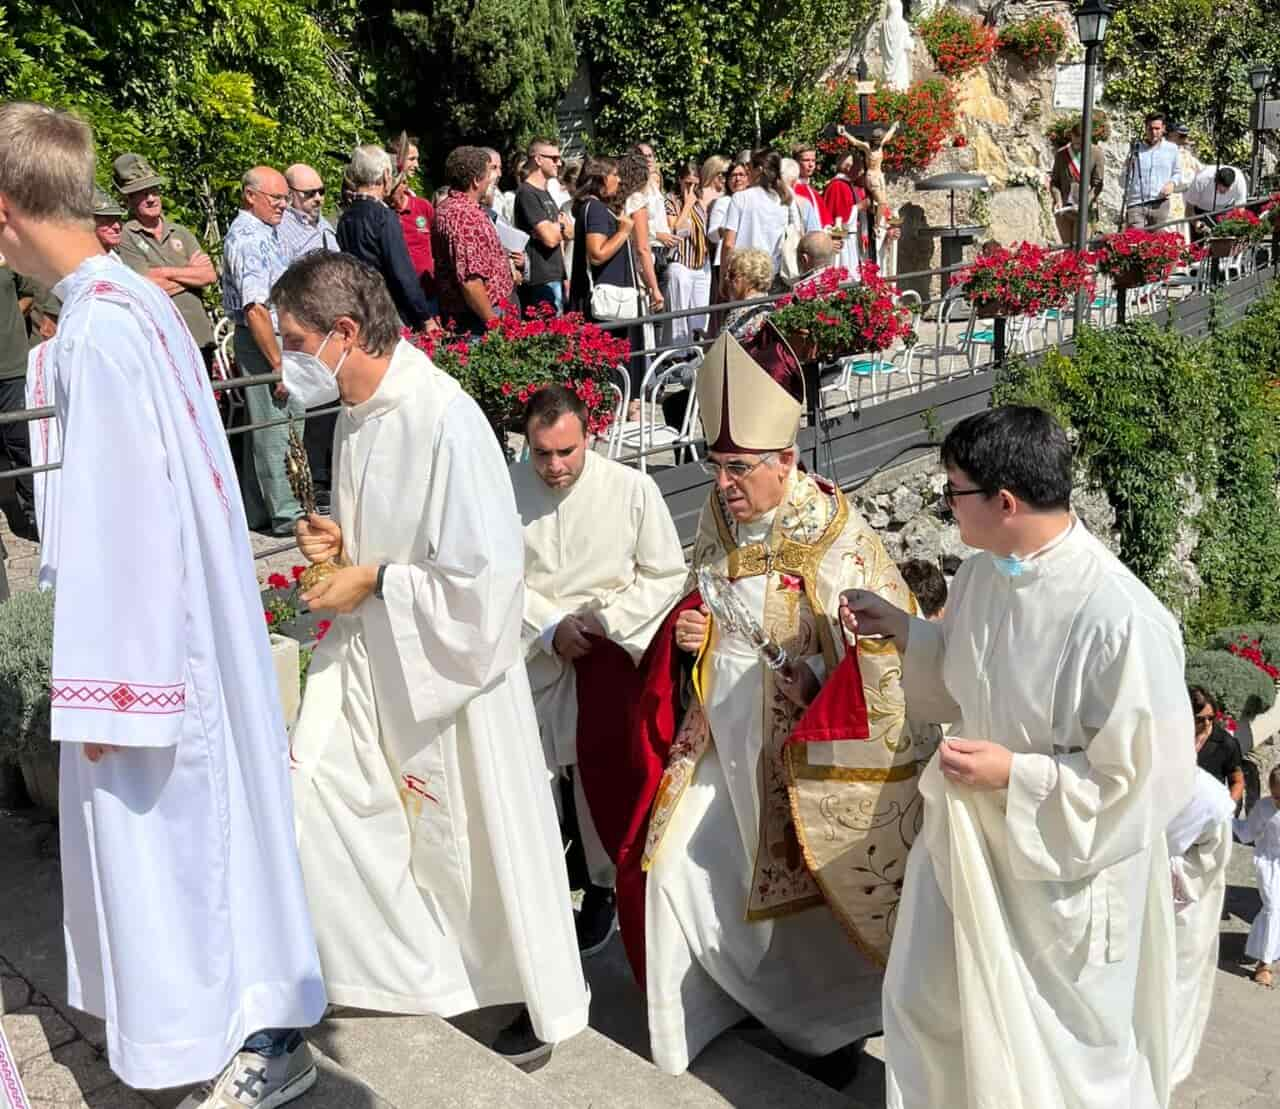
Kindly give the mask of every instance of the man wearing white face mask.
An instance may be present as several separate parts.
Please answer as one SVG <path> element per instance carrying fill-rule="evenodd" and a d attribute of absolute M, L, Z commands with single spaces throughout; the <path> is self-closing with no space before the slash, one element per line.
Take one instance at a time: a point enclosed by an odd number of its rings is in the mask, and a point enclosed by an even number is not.
<path fill-rule="evenodd" d="M 449 1016 L 484 1006 L 523 1001 L 529 1010 L 494 1046 L 516 1063 L 534 1057 L 585 1026 L 587 1006 L 556 819 L 521 649 L 523 542 L 508 472 L 488 422 L 460 386 L 401 336 L 395 307 L 377 271 L 346 254 L 312 254 L 295 262 L 272 289 L 283 338 L 285 382 L 308 406 L 342 399 L 334 446 L 333 519 L 312 516 L 297 526 L 301 551 L 311 562 L 338 561 L 342 566 L 304 595 L 313 609 L 337 613 L 332 630 L 316 651 L 291 749 L 299 851 L 323 969 L 333 1003 L 368 1009 Z"/>
<path fill-rule="evenodd" d="M 1191 797 L 1196 769 L 1179 625 L 1157 599 L 1071 515 L 1072 457 L 1066 434 L 1045 411 L 1011 405 L 979 413 L 957 424 L 941 446 L 948 480 L 944 494 L 967 544 L 982 549 L 958 570 L 941 623 L 913 618 L 874 594 L 854 589 L 844 595 L 840 614 L 850 631 L 887 637 L 901 653 L 907 708 L 914 718 L 956 725 L 920 778 L 925 824 L 909 855 L 883 995 L 889 1109 L 996 1106 L 1006 1109 L 1154 1109 L 1168 1105 L 1172 1079 L 1176 956 L 1166 828 Z"/>

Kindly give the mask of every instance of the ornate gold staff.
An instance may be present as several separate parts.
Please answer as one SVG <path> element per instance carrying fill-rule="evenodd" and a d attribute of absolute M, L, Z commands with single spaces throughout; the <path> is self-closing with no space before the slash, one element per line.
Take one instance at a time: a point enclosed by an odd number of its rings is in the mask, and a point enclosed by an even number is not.
<path fill-rule="evenodd" d="M 291 424 L 289 430 L 289 444 L 285 461 L 286 475 L 292 491 L 307 514 L 317 514 L 317 508 L 313 480 L 304 444 L 295 426 Z M 308 591 L 329 577 L 340 568 L 350 564 L 340 552 L 336 560 L 312 563 L 299 578 L 302 592 Z"/>

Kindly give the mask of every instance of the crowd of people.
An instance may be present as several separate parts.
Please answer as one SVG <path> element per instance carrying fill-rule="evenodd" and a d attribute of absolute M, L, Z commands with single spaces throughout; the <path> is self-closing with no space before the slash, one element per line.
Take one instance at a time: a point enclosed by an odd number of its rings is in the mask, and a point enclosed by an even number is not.
<path fill-rule="evenodd" d="M 302 515 L 260 469 L 257 502 L 241 496 L 200 340 L 179 299 L 212 278 L 199 244 L 163 219 L 159 177 L 136 154 L 117 157 L 113 171 L 139 227 L 94 190 L 94 136 L 74 114 L 16 101 L 0 106 L 0 252 L 60 302 L 55 332 L 31 352 L 28 391 L 57 412 L 43 429 L 63 465 L 40 484 L 41 582 L 56 589 L 50 729 L 61 750 L 61 843 L 69 1004 L 105 1019 L 108 1063 L 132 1087 L 197 1086 L 183 1109 L 275 1109 L 308 1091 L 318 1076 L 304 1034 L 332 1004 L 385 1012 L 451 1015 L 508 1002 L 522 1007 L 492 1046 L 512 1062 L 529 1063 L 586 1026 L 590 999 L 582 964 L 619 930 L 644 1000 L 654 1064 L 677 1075 L 721 1032 L 754 1017 L 836 1088 L 849 1081 L 865 1037 L 884 1030 L 889 1109 L 1168 1106 L 1172 1087 L 1189 1073 L 1207 1017 L 1234 804 L 1227 786 L 1195 767 L 1208 718 L 1184 687 L 1182 638 L 1175 619 L 1072 513 L 1072 449 L 1064 430 L 1040 408 L 999 406 L 964 419 L 943 440 L 944 498 L 974 554 L 948 584 L 934 564 L 896 565 L 840 488 L 797 464 L 805 379 L 797 356 L 769 319 L 746 304 L 711 345 L 693 378 L 712 483 L 688 562 L 654 481 L 591 450 L 583 401 L 562 385 L 536 390 L 522 414 L 529 457 L 509 468 L 477 403 L 401 334 L 442 314 L 475 329 L 519 286 L 528 304 L 557 306 L 565 275 L 606 267 L 620 251 L 657 283 L 650 229 L 673 238 L 666 293 L 697 298 L 716 216 L 699 210 L 708 167 L 679 167 L 677 195 L 662 196 L 650 150 L 585 165 L 568 215 L 549 190 L 561 164 L 555 143 L 536 143 L 508 236 L 488 214 L 497 155 L 465 146 L 448 157 L 449 191 L 428 209 L 404 187 L 413 144 L 356 149 L 342 184 L 348 202 L 335 228 L 321 214 L 324 185 L 307 166 L 250 169 L 224 251 L 222 292 L 243 369 L 284 374 L 257 414 L 334 403 L 330 512 Z M 772 286 L 786 255 L 771 238 L 822 221 L 818 198 L 771 153 L 711 166 L 712 182 L 742 170 L 721 227 L 718 284 L 734 297 Z M 248 543 L 254 513 L 297 541 L 312 570 L 302 600 L 334 621 L 314 655 L 298 724 L 285 735 Z M 1270 882 L 1249 954 L 1274 959 L 1278 778 L 1240 824 Z M 820 227 L 794 236 L 815 267 L 832 264 L 837 246 Z M 136 269 L 118 249 L 126 231 L 173 266 Z M 286 257 L 284 221 L 307 251 Z"/>
<path fill-rule="evenodd" d="M 854 274 L 872 228 L 864 157 L 855 150 L 842 159 L 825 191 L 813 187 L 817 149 L 798 145 L 789 159 L 767 149 L 671 167 L 665 176 L 651 143 L 640 143 L 619 158 L 595 157 L 566 164 L 558 141 L 538 138 L 509 160 L 509 177 L 498 152 L 488 147 L 460 146 L 445 159 L 443 184 L 431 199 L 417 194 L 419 150 L 413 137 L 402 134 L 384 146 L 357 146 L 342 176 L 336 225 L 326 217 L 326 183 L 312 166 L 254 167 L 243 175 L 240 210 L 223 239 L 220 273 L 194 232 L 164 215 L 164 179 L 139 153 L 120 153 L 111 164 L 115 194 L 95 192 L 94 221 L 99 244 L 172 297 L 209 367 L 224 353 L 220 372 L 252 377 L 280 373 L 284 360 L 269 288 L 292 262 L 315 250 L 345 252 L 372 265 L 384 279 L 403 325 L 417 331 L 447 330 L 474 338 L 501 313 L 545 306 L 556 315 L 571 309 L 596 322 L 626 320 L 664 311 L 690 313 L 629 331 L 634 351 L 712 336 L 721 326 L 706 310 L 713 304 L 767 293 L 829 264 L 843 264 Z M 302 407 L 284 385 L 255 384 L 223 396 L 224 414 L 254 429 L 238 438 L 237 469 L 252 529 L 284 537 L 302 511 L 284 473 L 291 421 L 302 418 Z M 27 351 L 56 334 L 61 305 L 49 289 L 7 267 L 0 271 L 0 412 L 21 410 Z M 306 420 L 306 448 L 320 507 L 326 511 L 331 492 L 332 412 Z M 0 426 L 7 461 L 16 469 L 32 465 L 26 426 L 18 422 Z M 36 537 L 33 481 L 25 474 L 17 479 L 18 534 Z M 220 314 L 232 328 L 223 352 L 216 350 L 213 322 L 202 298 L 214 286 L 220 293 Z M 885 215 L 874 225 L 880 249 L 892 251 L 898 232 Z M 648 358 L 631 359 L 632 393 L 638 397 Z"/>

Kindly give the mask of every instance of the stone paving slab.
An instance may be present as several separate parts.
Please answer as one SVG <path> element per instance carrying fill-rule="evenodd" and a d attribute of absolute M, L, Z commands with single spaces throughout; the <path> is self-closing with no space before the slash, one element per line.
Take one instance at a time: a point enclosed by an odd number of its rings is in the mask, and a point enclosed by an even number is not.
<path fill-rule="evenodd" d="M 490 1109 L 645 1106 L 680 1105 L 663 1075 L 646 1090 L 638 1067 L 648 1067 L 643 1011 L 616 943 L 587 965 L 594 992 L 592 1042 L 566 1046 L 542 1076 L 517 1071 L 460 1030 L 434 1019 L 342 1015 L 309 1034 L 322 1074 L 315 1090 L 297 1103 L 301 1109 Z M 186 1091 L 135 1092 L 125 1088 L 108 1068 L 101 1045 L 101 1023 L 66 1006 L 55 826 L 45 818 L 0 813 L 0 979 L 3 1019 L 34 1104 L 43 1109 L 174 1109 Z M 1240 963 L 1249 922 L 1259 907 L 1250 850 L 1237 844 L 1232 857 L 1213 1012 L 1195 1072 L 1175 1094 L 1171 1109 L 1280 1109 L 1280 993 L 1256 986 Z M 697 1059 L 689 1076 L 726 1104 L 745 1109 L 827 1105 L 809 1079 L 790 1069 L 783 1058 L 770 1059 L 773 1075 L 763 1082 L 759 1047 L 730 1034 Z M 863 1069 L 844 1095 L 854 1109 L 878 1109 L 883 1103 L 883 1070 L 878 1039 L 868 1042 Z M 581 1070 L 593 1065 L 627 1075 L 610 1095 L 608 1076 Z"/>

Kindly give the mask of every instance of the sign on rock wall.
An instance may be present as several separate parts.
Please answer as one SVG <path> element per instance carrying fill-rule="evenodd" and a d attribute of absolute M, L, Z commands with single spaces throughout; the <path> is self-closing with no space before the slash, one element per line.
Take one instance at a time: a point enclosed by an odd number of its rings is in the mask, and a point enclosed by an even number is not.
<path fill-rule="evenodd" d="M 1084 100 L 1084 89 L 1085 67 L 1084 63 L 1057 64 L 1056 70 L 1053 105 L 1055 109 L 1082 112 Z M 1102 69 L 1097 67 L 1094 100 L 1095 105 L 1101 100 L 1105 85 Z"/>

